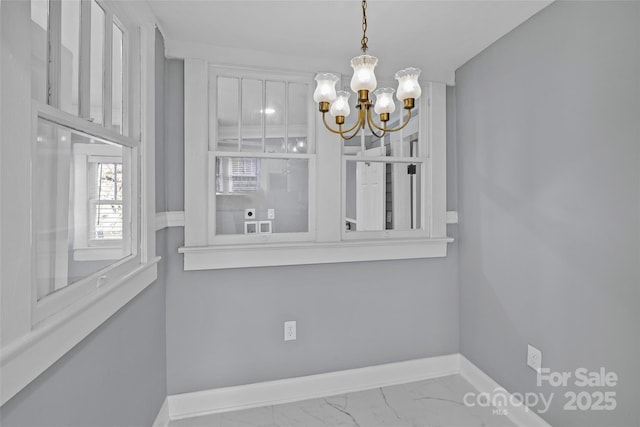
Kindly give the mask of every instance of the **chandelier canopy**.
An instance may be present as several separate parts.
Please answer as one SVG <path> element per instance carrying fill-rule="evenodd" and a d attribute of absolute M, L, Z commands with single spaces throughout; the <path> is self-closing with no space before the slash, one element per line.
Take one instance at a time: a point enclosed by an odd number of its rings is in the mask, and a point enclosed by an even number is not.
<path fill-rule="evenodd" d="M 317 85 L 313 97 L 318 104 L 326 128 L 346 140 L 354 138 L 360 131 L 366 127 L 377 137 L 382 137 L 387 133 L 397 131 L 405 127 L 411 119 L 411 111 L 415 105 L 415 100 L 421 96 L 421 90 L 418 80 L 421 70 L 414 68 L 407 68 L 397 72 L 395 77 L 398 82 L 398 88 L 396 92 L 393 88 L 380 88 L 376 90 L 377 82 L 374 70 L 378 62 L 378 58 L 367 54 L 368 47 L 366 10 L 367 6 L 366 0 L 362 0 L 362 23 L 363 35 L 361 41 L 362 55 L 352 58 L 351 63 L 353 74 L 350 86 L 352 91 L 357 94 L 357 102 L 358 116 L 355 124 L 350 129 L 343 129 L 345 118 L 350 115 L 349 98 L 351 93 L 342 90 L 336 91 L 335 86 L 339 79 L 336 74 L 328 73 L 318 73 L 315 78 Z M 404 122 L 396 128 L 388 128 L 387 123 L 396 107 L 393 97 L 395 91 L 397 99 L 403 103 L 403 107 L 408 111 Z M 327 122 L 326 115 L 328 111 L 335 119 L 337 129 L 332 128 Z M 371 112 L 372 106 L 375 113 L 379 115 L 380 124 L 376 123 Z M 376 97 L 375 104 L 368 98 L 371 91 Z"/>

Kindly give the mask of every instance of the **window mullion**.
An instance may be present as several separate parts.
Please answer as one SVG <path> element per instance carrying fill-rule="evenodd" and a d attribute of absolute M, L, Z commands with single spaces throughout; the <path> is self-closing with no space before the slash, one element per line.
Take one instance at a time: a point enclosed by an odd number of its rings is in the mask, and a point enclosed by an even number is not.
<path fill-rule="evenodd" d="M 267 85 L 265 80 L 262 80 L 262 97 L 261 104 L 262 102 L 261 109 L 261 131 L 262 135 L 261 136 L 262 148 L 261 152 L 265 154 L 265 148 L 266 126 L 266 89 Z"/>
<path fill-rule="evenodd" d="M 285 152 L 289 153 L 289 143 L 288 139 L 289 131 L 289 90 L 290 82 L 285 83 L 284 116 L 284 134 Z M 307 136 L 307 142 L 309 139 Z"/>
<path fill-rule="evenodd" d="M 237 151 L 240 152 L 242 151 L 242 85 L 243 80 L 241 77 L 238 81 L 238 140 Z"/>
<path fill-rule="evenodd" d="M 47 73 L 48 77 L 47 84 L 47 103 L 56 108 L 60 108 L 61 63 L 61 25 L 62 13 L 61 0 L 51 0 L 49 4 L 49 15 L 48 52 L 48 62 Z"/>
<path fill-rule="evenodd" d="M 103 93 L 103 119 L 104 127 L 111 129 L 112 127 L 112 74 L 113 40 L 113 24 L 114 20 L 113 14 L 109 9 L 105 9 L 105 27 L 104 70 Z"/>
<path fill-rule="evenodd" d="M 79 58 L 79 94 L 78 98 L 79 102 L 79 117 L 91 120 L 90 101 L 90 90 L 91 86 L 90 77 L 90 61 L 91 39 L 91 4 L 89 0 L 81 0 L 80 5 L 80 35 Z"/>

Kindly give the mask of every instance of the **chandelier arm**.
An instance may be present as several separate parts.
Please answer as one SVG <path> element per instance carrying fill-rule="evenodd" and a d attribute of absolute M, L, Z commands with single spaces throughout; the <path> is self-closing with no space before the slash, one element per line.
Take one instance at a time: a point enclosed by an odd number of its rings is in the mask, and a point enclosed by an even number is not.
<path fill-rule="evenodd" d="M 364 118 L 361 112 L 361 109 L 359 109 L 358 112 L 358 119 L 354 125 L 350 128 L 342 131 L 345 133 L 348 133 L 354 130 L 354 129 L 363 127 L 363 120 Z"/>
<path fill-rule="evenodd" d="M 343 140 L 350 140 L 354 138 L 355 136 L 359 135 L 360 128 L 353 132 L 353 134 L 349 136 L 342 135 Z M 347 133 L 346 130 L 345 133 Z"/>
<path fill-rule="evenodd" d="M 384 126 L 385 127 L 381 127 L 377 125 L 373 119 L 372 114 L 370 108 L 368 111 L 368 119 L 370 126 L 372 125 L 377 129 L 381 131 L 383 131 L 383 135 L 389 131 L 386 126 L 386 122 L 383 122 Z"/>
<path fill-rule="evenodd" d="M 329 130 L 331 132 L 342 136 L 343 132 L 340 128 L 337 130 L 334 129 L 327 123 L 326 118 L 326 114 L 324 111 L 322 114 L 324 124 L 328 131 Z"/>
<path fill-rule="evenodd" d="M 329 131 L 333 133 L 341 136 L 342 138 L 347 140 L 353 138 L 359 131 L 362 126 L 362 120 L 363 118 L 359 111 L 359 116 L 357 122 L 349 129 L 343 130 L 340 124 L 338 130 L 333 129 L 327 122 L 326 117 L 326 113 L 322 113 L 323 121 L 325 126 Z M 357 130 L 353 135 L 349 137 L 345 137 L 345 133 L 346 134 L 354 130 L 355 129 Z"/>
<path fill-rule="evenodd" d="M 360 129 L 364 128 L 364 123 L 365 117 L 363 113 L 362 109 L 358 109 L 358 119 L 355 124 L 348 129 L 342 131 L 342 124 L 339 129 L 343 132 L 339 135 L 346 141 L 354 138 L 360 133 Z M 349 137 L 345 135 L 352 131 L 354 131 Z"/>
<path fill-rule="evenodd" d="M 366 121 L 365 115 L 362 109 L 358 109 L 358 119 L 355 125 L 350 128 L 351 129 L 345 130 L 343 131 L 342 138 L 345 140 L 349 140 L 353 139 L 356 135 L 358 135 L 361 129 L 364 128 L 365 124 L 365 119 Z M 351 131 L 355 131 L 350 136 L 346 136 L 344 135 L 348 133 Z"/>
<path fill-rule="evenodd" d="M 380 134 L 377 134 L 374 129 L 372 125 L 372 117 L 370 109 L 367 109 L 367 116 L 366 121 L 369 128 L 373 136 L 377 138 L 381 138 L 387 133 L 382 129 L 381 129 L 373 123 L 374 126 L 379 129 L 384 131 Z"/>
<path fill-rule="evenodd" d="M 408 113 L 404 123 L 401 125 L 395 128 L 389 129 L 387 129 L 387 132 L 395 132 L 400 130 L 407 126 L 411 118 L 412 118 L 411 109 L 408 109 L 407 111 Z"/>

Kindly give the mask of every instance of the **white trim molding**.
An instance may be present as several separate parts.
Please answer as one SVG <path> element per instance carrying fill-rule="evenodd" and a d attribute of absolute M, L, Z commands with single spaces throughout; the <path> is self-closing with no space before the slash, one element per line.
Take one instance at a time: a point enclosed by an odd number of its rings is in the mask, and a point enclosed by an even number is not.
<path fill-rule="evenodd" d="M 460 354 L 459 367 L 459 374 L 470 383 L 480 393 L 487 393 L 487 395 L 498 393 L 506 397 L 512 397 L 510 393 L 465 357 Z M 515 425 L 525 427 L 552 427 L 532 410 L 524 405 L 509 405 L 506 409 L 506 415 Z M 509 398 L 507 404 L 513 400 Z"/>
<path fill-rule="evenodd" d="M 315 375 L 230 387 L 173 395 L 168 396 L 152 427 L 165 427 L 173 420 L 287 403 L 408 383 L 459 374 L 481 393 L 490 393 L 498 389 L 510 397 L 508 392 L 460 354 L 446 355 Z M 514 406 L 509 408 L 505 415 L 519 427 L 552 427 L 532 411 L 524 406 Z"/>
<path fill-rule="evenodd" d="M 448 355 L 328 373 L 245 385 L 168 396 L 170 420 L 172 420 L 217 413 L 292 402 L 341 394 L 429 379 L 457 374 L 459 370 L 459 355 Z"/>
<path fill-rule="evenodd" d="M 185 222 L 184 211 L 168 211 L 164 212 L 160 212 L 156 213 L 156 221 L 155 230 L 158 231 L 170 227 L 184 227 Z"/>
<path fill-rule="evenodd" d="M 312 242 L 298 243 L 281 243 L 257 245 L 229 245 L 190 247 L 179 247 L 179 252 L 184 254 L 184 270 L 195 270 L 241 268 L 267 266 L 294 265 L 333 263 L 381 260 L 428 258 L 433 257 L 445 257 L 447 252 L 447 243 L 453 242 L 453 238 L 432 238 L 346 241 L 341 242 L 319 243 Z"/>
<path fill-rule="evenodd" d="M 169 427 L 170 421 L 171 421 L 169 411 L 169 407 L 168 398 L 165 398 L 161 407 L 151 427 Z"/>

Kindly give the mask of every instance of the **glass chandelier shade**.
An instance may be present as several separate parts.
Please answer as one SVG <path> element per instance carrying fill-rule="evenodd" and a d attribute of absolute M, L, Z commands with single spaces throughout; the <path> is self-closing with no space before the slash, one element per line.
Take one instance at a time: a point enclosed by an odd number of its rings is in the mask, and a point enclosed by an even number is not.
<path fill-rule="evenodd" d="M 378 58 L 368 55 L 361 55 L 353 58 L 351 61 L 351 66 L 353 69 L 353 74 L 350 86 L 353 92 L 357 92 L 361 90 L 374 91 L 377 85 L 377 81 L 375 75 L 374 70 L 378 62 Z"/>
<path fill-rule="evenodd" d="M 335 100 L 337 96 L 335 86 L 339 79 L 337 75 L 329 73 L 318 73 L 315 78 L 317 85 L 313 97 L 314 101 L 318 103 L 322 102 L 326 102 L 331 103 Z"/>
<path fill-rule="evenodd" d="M 396 80 L 398 80 L 398 90 L 396 96 L 400 102 L 410 98 L 417 99 L 421 96 L 421 89 L 418 80 L 421 70 L 416 68 L 410 67 L 397 72 L 395 76 Z"/>
<path fill-rule="evenodd" d="M 345 117 L 349 116 L 350 113 L 349 98 L 351 94 L 346 91 L 338 91 L 336 100 L 331 104 L 330 109 L 330 114 L 334 117 L 340 116 Z"/>
<path fill-rule="evenodd" d="M 385 113 L 390 114 L 394 112 L 396 108 L 393 97 L 395 90 L 391 88 L 380 88 L 373 92 L 376 97 L 376 102 L 374 108 L 374 112 L 377 114 L 383 114 Z"/>

